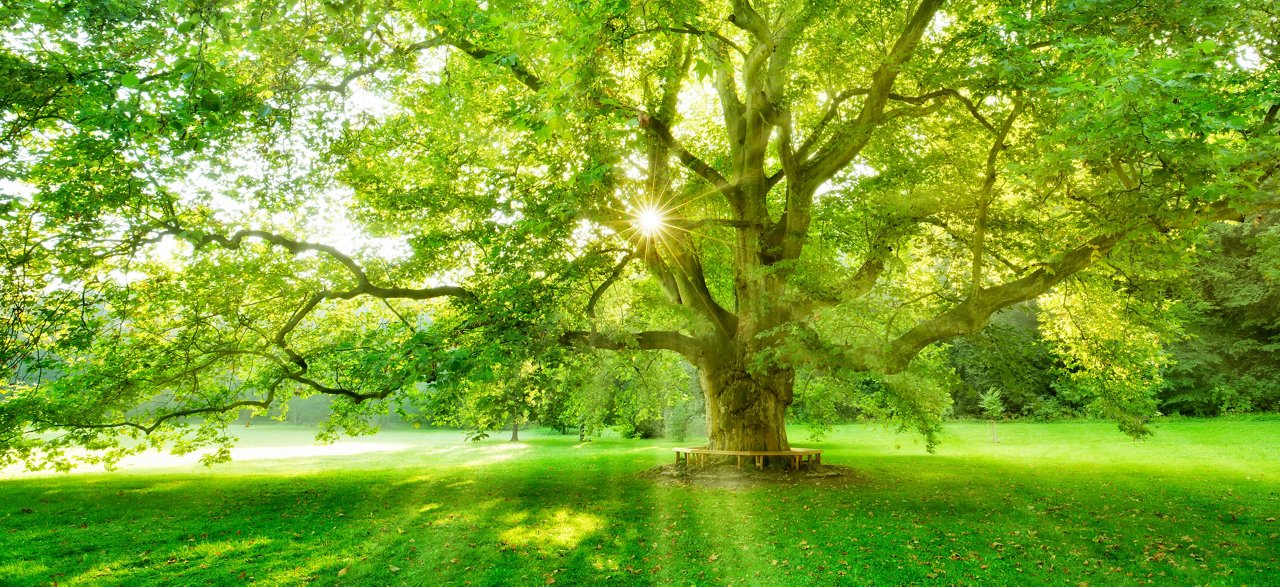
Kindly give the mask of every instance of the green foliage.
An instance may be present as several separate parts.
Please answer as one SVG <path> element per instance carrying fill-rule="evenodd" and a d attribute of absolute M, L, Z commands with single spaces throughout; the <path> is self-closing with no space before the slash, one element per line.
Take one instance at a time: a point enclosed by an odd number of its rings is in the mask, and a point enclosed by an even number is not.
<path fill-rule="evenodd" d="M 1001 401 L 1010 415 L 1043 419 L 1053 419 L 1069 415 L 1071 408 L 1055 393 L 1055 383 L 1065 373 L 1053 353 L 1052 345 L 1041 336 L 1036 318 L 1035 305 L 1011 309 L 996 315 L 988 326 L 978 333 L 959 338 L 949 346 L 949 362 L 956 371 L 959 382 L 955 392 L 955 414 L 966 416 L 975 416 L 983 413 L 980 396 L 993 389 L 999 390 Z"/>
<path fill-rule="evenodd" d="M 578 428 L 588 437 L 597 437 L 610 426 L 625 438 L 656 438 L 672 433 L 678 435 L 680 430 L 667 430 L 672 411 L 689 403 L 690 378 L 685 364 L 678 356 L 648 353 L 611 353 L 596 355 L 594 362 L 578 367 L 584 370 L 588 379 L 572 395 L 570 410 Z M 677 414 L 681 426 L 687 427 L 693 414 Z"/>
<path fill-rule="evenodd" d="M 1161 396 L 1163 412 L 1201 415 L 1241 412 L 1280 410 L 1280 312 L 1280 299 L 1274 286 L 1280 251 L 1276 215 L 1270 214 L 1239 224 L 1221 226 L 1209 231 L 1203 252 L 1193 268 L 1189 282 L 1181 287 L 1189 301 L 1185 318 L 1187 338 L 1171 344 L 1170 351 L 1174 362 L 1167 371 L 1168 386 Z"/>
<path fill-rule="evenodd" d="M 992 388 L 979 395 L 979 404 L 985 417 L 993 420 L 997 420 L 1003 418 L 1005 411 L 1004 403 L 1002 402 L 1000 389 Z"/>

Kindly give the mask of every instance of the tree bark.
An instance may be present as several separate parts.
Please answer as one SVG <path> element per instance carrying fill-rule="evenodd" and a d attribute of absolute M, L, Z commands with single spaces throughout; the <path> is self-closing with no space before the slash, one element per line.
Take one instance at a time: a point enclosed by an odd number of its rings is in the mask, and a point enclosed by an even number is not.
<path fill-rule="evenodd" d="M 789 371 L 772 370 L 764 374 L 748 372 L 740 358 L 706 361 L 699 370 L 700 378 L 706 401 L 709 448 L 724 450 L 781 451 L 790 450 L 785 424 L 785 413 L 792 400 L 794 374 Z"/>
<path fill-rule="evenodd" d="M 518 418 L 513 417 L 512 422 L 512 434 L 510 440 L 512 442 L 519 442 L 519 435 L 518 437 L 519 430 L 519 422 Z"/>

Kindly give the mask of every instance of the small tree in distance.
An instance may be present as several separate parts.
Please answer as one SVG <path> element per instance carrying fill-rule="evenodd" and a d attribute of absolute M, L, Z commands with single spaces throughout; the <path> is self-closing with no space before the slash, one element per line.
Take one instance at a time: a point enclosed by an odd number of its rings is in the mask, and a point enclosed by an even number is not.
<path fill-rule="evenodd" d="M 996 421 L 1004 416 L 1004 407 L 1001 397 L 1000 391 L 996 388 L 992 387 L 985 392 L 979 394 L 979 404 L 984 416 L 988 418 L 990 422 L 991 435 L 993 444 L 999 442 L 996 429 Z"/>

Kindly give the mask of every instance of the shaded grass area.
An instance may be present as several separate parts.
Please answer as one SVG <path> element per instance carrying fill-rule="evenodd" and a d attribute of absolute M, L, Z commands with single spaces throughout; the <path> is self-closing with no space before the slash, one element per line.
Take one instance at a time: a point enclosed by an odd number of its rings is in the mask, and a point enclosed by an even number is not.
<path fill-rule="evenodd" d="M 862 425 L 839 427 L 821 442 L 806 442 L 802 430 L 791 431 L 795 445 L 825 449 L 824 462 L 854 467 L 859 482 L 839 487 L 762 486 L 737 490 L 663 485 L 638 476 L 641 471 L 670 461 L 673 442 L 608 439 L 583 444 L 570 437 L 536 435 L 524 442 L 462 443 L 456 433 L 390 431 L 373 440 L 401 450 L 293 459 L 257 459 L 209 469 L 187 467 L 108 473 L 0 479 L 0 584 L 345 584 L 349 585 L 658 583 L 760 585 L 859 583 L 1125 583 L 1276 584 L 1280 571 L 1280 420 L 1244 421 L 1179 420 L 1160 423 L 1155 438 L 1135 443 L 1105 423 L 1003 424 L 1000 444 L 991 445 L 986 423 L 949 424 L 937 455 L 926 455 L 913 438 Z M 310 445 L 310 431 L 280 426 L 246 430 L 245 445 L 267 447 Z"/>

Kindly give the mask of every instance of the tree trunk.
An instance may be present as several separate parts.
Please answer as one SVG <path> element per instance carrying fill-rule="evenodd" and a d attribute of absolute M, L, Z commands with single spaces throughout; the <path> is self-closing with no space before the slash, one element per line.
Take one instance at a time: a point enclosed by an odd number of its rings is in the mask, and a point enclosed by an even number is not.
<path fill-rule="evenodd" d="M 512 422 L 512 434 L 510 440 L 511 442 L 515 442 L 519 441 L 519 435 L 518 437 L 519 429 L 519 422 L 518 418 L 513 417 Z"/>
<path fill-rule="evenodd" d="M 700 377 L 706 400 L 709 441 L 709 448 L 725 450 L 781 451 L 790 450 L 785 427 L 785 411 L 792 401 L 794 375 L 789 371 L 774 371 L 763 374 L 752 374 L 747 372 L 741 361 L 704 364 L 700 370 Z"/>

